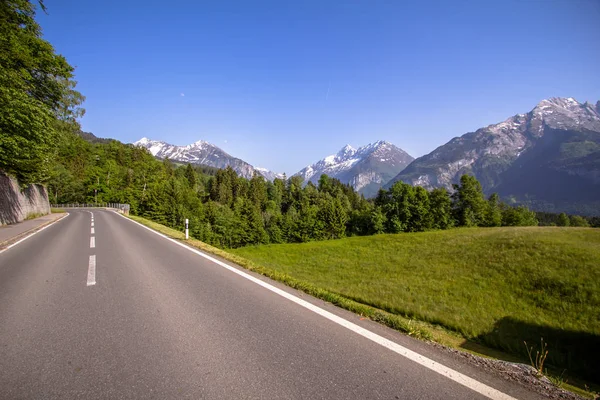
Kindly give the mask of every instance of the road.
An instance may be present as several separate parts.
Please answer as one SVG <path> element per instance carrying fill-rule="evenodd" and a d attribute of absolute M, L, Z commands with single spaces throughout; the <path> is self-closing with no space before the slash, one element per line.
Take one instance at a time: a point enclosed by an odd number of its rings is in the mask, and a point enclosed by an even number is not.
<path fill-rule="evenodd" d="M 476 368 L 423 342 L 418 341 L 267 279 L 241 270 L 233 265 L 230 270 L 108 210 L 73 210 L 70 215 L 12 248 L 0 254 L 0 399 L 183 399 L 441 399 L 538 398 L 536 394 Z M 453 370 L 445 374 L 416 362 L 381 344 L 381 340 L 420 354 L 422 359 Z M 449 378 L 456 371 L 473 378 L 476 388 Z M 494 388 L 488 397 L 481 394 L 482 389 Z"/>

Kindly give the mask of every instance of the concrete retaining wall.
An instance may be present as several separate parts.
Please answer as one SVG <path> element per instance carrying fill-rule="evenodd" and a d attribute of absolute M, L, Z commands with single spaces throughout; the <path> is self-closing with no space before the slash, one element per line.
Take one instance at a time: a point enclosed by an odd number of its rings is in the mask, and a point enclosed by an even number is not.
<path fill-rule="evenodd" d="M 26 219 L 29 215 L 36 214 L 40 214 L 45 215 L 50 213 L 50 206 L 47 192 L 45 187 L 41 185 L 30 185 L 24 189 L 21 189 L 17 180 L 0 172 L 0 225 L 12 224 L 20 222 Z"/>

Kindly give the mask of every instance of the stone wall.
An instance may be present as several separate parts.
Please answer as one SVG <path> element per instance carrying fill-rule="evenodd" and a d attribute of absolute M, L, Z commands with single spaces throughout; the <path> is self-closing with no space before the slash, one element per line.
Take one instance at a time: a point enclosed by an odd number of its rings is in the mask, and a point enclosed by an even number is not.
<path fill-rule="evenodd" d="M 41 214 L 45 215 L 50 213 L 50 206 L 47 192 L 45 187 L 41 185 L 30 185 L 22 190 L 17 180 L 0 172 L 0 225 L 12 224 L 22 221 L 32 214 Z"/>

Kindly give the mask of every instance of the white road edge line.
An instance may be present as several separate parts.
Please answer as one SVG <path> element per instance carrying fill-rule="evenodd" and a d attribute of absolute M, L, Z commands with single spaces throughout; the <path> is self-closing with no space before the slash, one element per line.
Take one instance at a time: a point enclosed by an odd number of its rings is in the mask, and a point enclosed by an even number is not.
<path fill-rule="evenodd" d="M 69 213 L 66 213 L 66 215 L 49 224 L 38 230 L 23 238 L 12 244 L 1 250 L 0 249 L 0 254 L 4 252 L 22 242 L 26 240 L 36 234 L 48 228 L 58 222 L 64 219 L 70 215 Z"/>
<path fill-rule="evenodd" d="M 196 249 L 190 247 L 150 228 L 144 225 L 115 212 L 118 215 L 188 250 L 209 260 L 222 267 L 267 289 L 299 305 L 372 341 L 402 356 L 458 383 L 482 395 L 495 400 L 515 400 L 517 399 L 500 391 L 426 357 L 394 342 L 357 325 L 274 286 L 218 260 Z"/>
<path fill-rule="evenodd" d="M 94 227 L 91 227 L 91 232 L 89 233 L 94 234 L 95 234 L 95 230 Z"/>
<path fill-rule="evenodd" d="M 95 248 L 95 237 L 91 236 L 93 237 L 90 237 L 90 248 Z"/>
<path fill-rule="evenodd" d="M 96 270 L 96 256 L 94 255 L 90 255 L 89 258 L 88 272 L 87 279 L 87 286 L 91 286 L 96 284 L 95 276 Z"/>

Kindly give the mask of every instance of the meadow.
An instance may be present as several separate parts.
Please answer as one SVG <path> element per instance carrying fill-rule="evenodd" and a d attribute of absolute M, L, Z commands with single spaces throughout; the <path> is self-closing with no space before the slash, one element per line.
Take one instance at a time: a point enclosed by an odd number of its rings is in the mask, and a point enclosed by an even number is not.
<path fill-rule="evenodd" d="M 524 341 L 539 348 L 542 339 L 548 346 L 548 365 L 597 381 L 600 374 L 599 350 L 600 346 L 600 230 L 588 228 L 530 227 L 511 227 L 507 228 L 465 228 L 449 230 L 349 238 L 308 243 L 254 246 L 235 249 L 230 252 L 264 268 L 344 297 L 394 314 L 439 325 L 474 341 L 526 357 Z"/>

